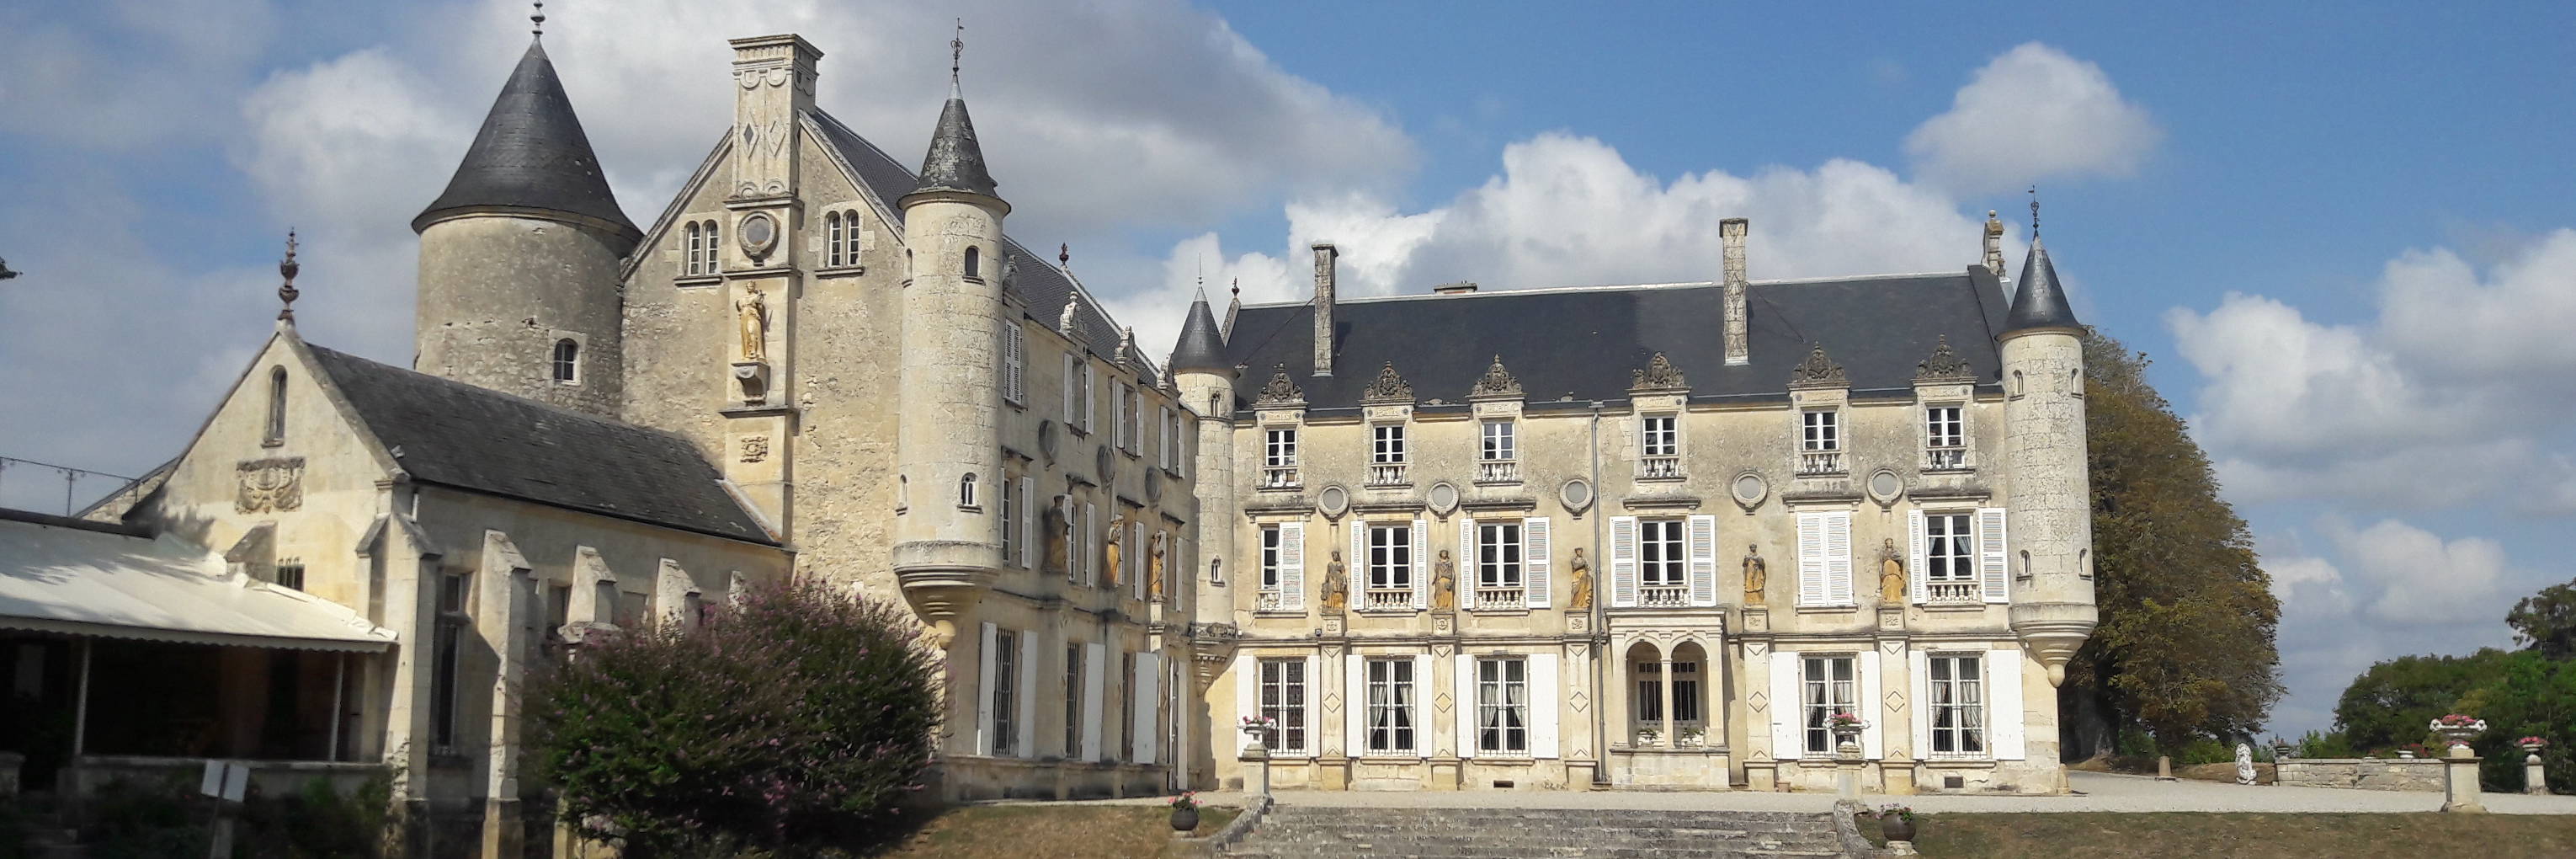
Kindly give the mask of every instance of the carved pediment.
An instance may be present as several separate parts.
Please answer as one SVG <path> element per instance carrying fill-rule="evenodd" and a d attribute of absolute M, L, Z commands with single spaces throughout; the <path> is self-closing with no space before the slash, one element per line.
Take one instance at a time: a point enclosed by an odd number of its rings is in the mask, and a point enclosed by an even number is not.
<path fill-rule="evenodd" d="M 1632 371 L 1632 391 L 1670 390 L 1681 390 L 1687 388 L 1686 376 L 1661 352 L 1655 352 L 1645 368 Z"/>
<path fill-rule="evenodd" d="M 1277 371 L 1261 391 L 1255 403 L 1260 406 L 1303 404 L 1302 392 L 1293 382 L 1283 363 L 1277 366 Z"/>
<path fill-rule="evenodd" d="M 300 509 L 302 497 L 301 484 L 305 461 L 302 457 L 244 460 L 237 464 L 237 485 L 236 510 L 241 513 L 290 512 Z"/>
<path fill-rule="evenodd" d="M 1485 374 L 1474 383 L 1468 395 L 1470 399 L 1487 398 L 1521 398 L 1524 392 L 1520 384 L 1506 369 L 1497 354 Z"/>
<path fill-rule="evenodd" d="M 1916 383 L 1959 383 L 1975 381 L 1976 375 L 1966 360 L 1952 349 L 1944 335 L 1940 336 L 1936 348 L 1927 359 L 1919 363 L 1915 379 Z"/>
<path fill-rule="evenodd" d="M 1821 345 L 1816 345 L 1806 359 L 1793 368 L 1788 386 L 1793 390 L 1812 388 L 1848 388 L 1847 375 L 1843 367 L 1829 359 Z"/>
<path fill-rule="evenodd" d="M 1362 392 L 1362 401 L 1372 403 L 1397 402 L 1410 402 L 1415 399 L 1413 390 L 1396 371 L 1391 362 L 1386 362 L 1377 378 Z"/>

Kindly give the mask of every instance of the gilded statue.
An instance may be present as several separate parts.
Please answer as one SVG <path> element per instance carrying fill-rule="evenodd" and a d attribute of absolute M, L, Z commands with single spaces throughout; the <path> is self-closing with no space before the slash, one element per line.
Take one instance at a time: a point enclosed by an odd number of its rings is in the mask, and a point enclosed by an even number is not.
<path fill-rule="evenodd" d="M 1456 599 L 1455 565 L 1448 549 L 1443 549 L 1438 552 L 1434 567 L 1434 591 L 1432 597 L 1432 607 L 1436 609 L 1451 609 L 1455 607 Z"/>
<path fill-rule="evenodd" d="M 1326 569 L 1322 587 L 1323 593 L 1321 601 L 1325 609 L 1338 612 L 1346 609 L 1348 600 L 1348 582 L 1345 565 L 1338 550 L 1332 550 Z"/>
<path fill-rule="evenodd" d="M 1150 541 L 1147 559 L 1147 577 L 1149 600 L 1158 601 L 1162 599 L 1165 586 L 1164 576 L 1167 547 L 1167 533 L 1157 532 Z"/>
<path fill-rule="evenodd" d="M 1099 578 L 1102 587 L 1114 588 L 1118 585 L 1123 551 L 1122 542 L 1123 535 L 1126 530 L 1122 521 L 1113 518 L 1109 525 L 1110 530 L 1103 545 L 1105 563 L 1102 574 Z"/>
<path fill-rule="evenodd" d="M 766 335 L 769 324 L 769 314 L 759 290 L 746 281 L 742 296 L 734 303 L 739 317 L 741 344 L 740 352 L 742 360 L 749 362 L 764 362 Z"/>
<path fill-rule="evenodd" d="M 1890 537 L 1883 541 L 1880 579 L 1881 599 L 1884 604 L 1901 604 L 1906 597 L 1907 580 L 1904 562 Z"/>
<path fill-rule="evenodd" d="M 1569 608 L 1580 610 L 1591 608 L 1594 598 L 1594 582 L 1591 568 L 1582 548 L 1575 548 L 1570 562 L 1572 578 L 1572 596 Z"/>
<path fill-rule="evenodd" d="M 1758 544 L 1748 544 L 1748 553 L 1742 561 L 1742 567 L 1744 582 L 1745 604 L 1749 606 L 1763 605 L 1767 580 L 1767 562 L 1758 555 Z"/>

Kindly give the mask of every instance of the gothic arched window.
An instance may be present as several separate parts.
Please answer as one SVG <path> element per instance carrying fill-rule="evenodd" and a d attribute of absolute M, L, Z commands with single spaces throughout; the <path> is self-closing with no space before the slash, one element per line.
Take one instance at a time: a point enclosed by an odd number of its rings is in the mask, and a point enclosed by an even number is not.
<path fill-rule="evenodd" d="M 959 486 L 959 504 L 961 508 L 973 509 L 978 506 L 976 474 L 969 472 L 961 478 Z"/>
<path fill-rule="evenodd" d="M 272 367 L 268 394 L 267 415 L 264 437 L 265 444 L 274 445 L 283 442 L 286 426 L 286 398 L 287 374 L 282 366 Z"/>
<path fill-rule="evenodd" d="M 973 247 L 968 247 L 964 256 L 963 273 L 966 278 L 980 278 L 980 249 Z"/>
<path fill-rule="evenodd" d="M 578 384 L 579 353 L 580 345 L 573 339 L 567 338 L 556 341 L 552 353 L 552 378 L 557 382 L 563 384 Z"/>

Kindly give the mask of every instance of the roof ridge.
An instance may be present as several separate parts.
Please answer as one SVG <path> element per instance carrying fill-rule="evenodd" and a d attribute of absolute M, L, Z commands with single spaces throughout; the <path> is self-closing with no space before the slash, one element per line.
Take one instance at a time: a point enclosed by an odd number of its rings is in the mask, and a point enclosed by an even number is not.
<path fill-rule="evenodd" d="M 1425 300 L 1456 300 L 1523 295 L 1714 288 L 1723 285 L 1720 281 L 1680 281 L 1633 284 L 1604 284 L 1519 288 L 1502 288 L 1455 294 L 1427 293 L 1338 298 L 1336 304 L 1343 304 Z M 1965 274 L 1959 271 L 1931 271 L 1748 280 L 1750 286 L 1793 286 L 1929 278 L 1963 278 Z M 1311 300 L 1243 304 L 1244 310 L 1311 305 Z"/>

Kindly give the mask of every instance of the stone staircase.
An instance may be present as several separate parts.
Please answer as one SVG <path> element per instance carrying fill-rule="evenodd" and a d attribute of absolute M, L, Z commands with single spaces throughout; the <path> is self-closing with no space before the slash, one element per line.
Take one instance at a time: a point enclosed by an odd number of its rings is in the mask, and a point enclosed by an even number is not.
<path fill-rule="evenodd" d="M 1227 855 L 1265 859 L 1345 859 L 1349 857 L 1419 857 L 1515 859 L 1776 859 L 1844 856 L 1830 815 L 1772 812 L 1558 809 L 1334 807 L 1275 805 L 1248 836 L 1229 850 Z"/>

